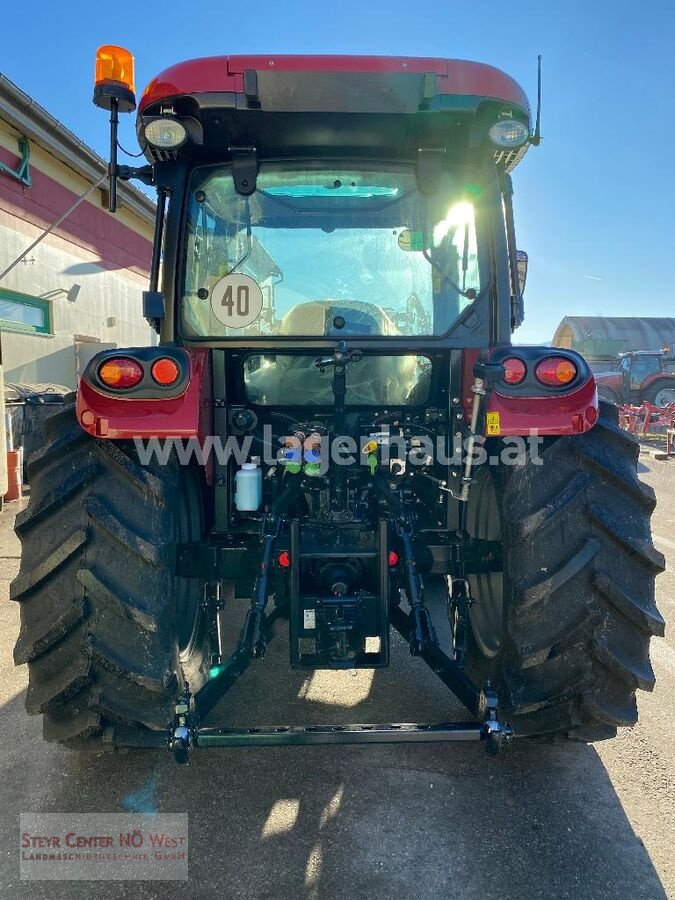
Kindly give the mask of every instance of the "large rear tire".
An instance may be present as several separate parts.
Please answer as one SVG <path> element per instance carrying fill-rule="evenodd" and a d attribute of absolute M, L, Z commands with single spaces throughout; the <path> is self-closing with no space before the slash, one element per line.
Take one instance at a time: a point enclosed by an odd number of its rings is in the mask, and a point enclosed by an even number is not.
<path fill-rule="evenodd" d="M 621 406 L 621 400 L 618 394 L 610 388 L 600 385 L 598 388 L 598 395 L 600 399 L 617 406 Z"/>
<path fill-rule="evenodd" d="M 664 567 L 664 557 L 653 547 L 649 520 L 655 505 L 654 491 L 637 479 L 638 442 L 618 426 L 616 408 L 601 401 L 598 425 L 585 435 L 549 440 L 541 453 L 541 466 L 529 455 L 525 466 L 484 468 L 472 493 L 468 514 L 468 529 L 474 536 L 503 541 L 504 572 L 472 577 L 476 605 L 471 609 L 471 635 L 467 666 L 475 679 L 490 677 L 498 690 L 505 717 L 520 735 L 562 734 L 590 741 L 615 735 L 617 726 L 633 725 L 637 720 L 636 689 L 652 690 L 655 680 L 649 658 L 650 637 L 664 633 L 664 622 L 654 603 L 654 578 Z"/>
<path fill-rule="evenodd" d="M 74 747 L 95 749 L 113 745 L 150 746 L 161 745 L 174 702 L 186 678 L 195 691 L 208 676 L 208 630 L 201 607 L 200 582 L 175 577 L 176 544 L 200 539 L 203 532 L 200 487 L 193 473 L 174 464 L 141 466 L 132 444 L 93 440 L 82 431 L 75 418 L 72 396 L 61 410 L 46 421 L 46 446 L 29 460 L 30 502 L 17 519 L 16 530 L 23 546 L 19 574 L 11 587 L 11 597 L 21 604 L 21 629 L 14 653 L 16 664 L 28 663 L 29 677 L 26 706 L 29 713 L 43 715 L 44 738 Z"/>
<path fill-rule="evenodd" d="M 659 408 L 663 408 L 675 401 L 675 385 L 673 379 L 663 379 L 650 386 L 645 396 L 647 400 Z"/>

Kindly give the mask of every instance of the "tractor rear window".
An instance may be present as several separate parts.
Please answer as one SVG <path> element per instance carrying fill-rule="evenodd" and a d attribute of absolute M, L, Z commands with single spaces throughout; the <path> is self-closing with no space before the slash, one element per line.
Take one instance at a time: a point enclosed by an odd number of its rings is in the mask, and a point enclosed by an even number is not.
<path fill-rule="evenodd" d="M 264 405 L 332 406 L 335 402 L 332 368 L 318 369 L 313 356 L 286 353 L 270 354 L 249 354 L 244 365 L 244 380 L 247 400 L 253 404 Z M 424 404 L 428 399 L 433 364 L 428 357 L 411 355 L 365 355 L 360 360 L 351 362 L 346 369 L 346 401 L 347 405 L 398 406 Z"/>
<path fill-rule="evenodd" d="M 441 176 L 436 193 L 425 197 L 418 191 L 414 172 L 411 167 L 350 168 L 318 166 L 261 165 L 255 193 L 247 198 L 236 193 L 230 167 L 203 167 L 196 170 L 190 186 L 182 305 L 183 333 L 189 337 L 269 337 L 425 336 L 445 334 L 482 291 L 474 203 L 477 187 L 448 172 Z"/>

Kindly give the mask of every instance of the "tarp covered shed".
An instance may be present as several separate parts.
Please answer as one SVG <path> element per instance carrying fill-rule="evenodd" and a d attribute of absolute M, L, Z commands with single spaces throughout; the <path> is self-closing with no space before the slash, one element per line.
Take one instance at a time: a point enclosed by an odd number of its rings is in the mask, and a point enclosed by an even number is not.
<path fill-rule="evenodd" d="M 622 351 L 641 350 L 657 350 L 675 343 L 675 318 L 663 317 L 601 317 L 567 316 L 562 319 L 553 336 L 552 345 L 576 350 L 586 356 L 613 356 Z"/>

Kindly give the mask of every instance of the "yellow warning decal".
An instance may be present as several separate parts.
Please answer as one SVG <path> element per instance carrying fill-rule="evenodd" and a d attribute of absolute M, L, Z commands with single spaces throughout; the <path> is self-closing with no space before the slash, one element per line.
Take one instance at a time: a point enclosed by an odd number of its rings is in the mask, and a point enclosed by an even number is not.
<path fill-rule="evenodd" d="M 491 436 L 500 435 L 500 412 L 487 412 L 486 417 L 487 435 Z"/>

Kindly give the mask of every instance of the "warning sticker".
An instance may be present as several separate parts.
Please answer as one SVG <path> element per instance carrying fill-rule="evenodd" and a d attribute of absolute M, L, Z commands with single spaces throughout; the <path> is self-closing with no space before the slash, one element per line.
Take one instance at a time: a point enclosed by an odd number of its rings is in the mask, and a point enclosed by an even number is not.
<path fill-rule="evenodd" d="M 223 324 L 230 328 L 240 329 L 249 326 L 260 316 L 263 306 L 263 296 L 261 288 L 254 279 L 246 275 L 235 273 L 226 276 L 218 281 L 211 292 L 211 306 L 214 316 Z"/>
<path fill-rule="evenodd" d="M 488 412 L 486 415 L 486 427 L 487 435 L 491 436 L 500 435 L 500 412 Z"/>

